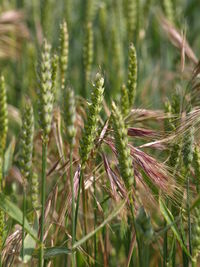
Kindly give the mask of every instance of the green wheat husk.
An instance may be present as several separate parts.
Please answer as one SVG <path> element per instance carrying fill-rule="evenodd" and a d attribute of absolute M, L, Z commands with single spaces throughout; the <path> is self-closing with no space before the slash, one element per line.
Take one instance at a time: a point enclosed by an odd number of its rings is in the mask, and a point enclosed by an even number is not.
<path fill-rule="evenodd" d="M 173 24 L 174 24 L 174 10 L 172 0 L 165 0 L 163 1 L 164 9 L 165 13 L 168 20 Z"/>
<path fill-rule="evenodd" d="M 57 54 L 54 54 L 54 55 L 52 59 L 52 77 L 51 75 L 52 83 L 52 92 L 54 101 L 56 101 L 57 86 L 56 81 L 57 83 L 57 76 L 58 68 L 58 64 L 59 58 Z"/>
<path fill-rule="evenodd" d="M 129 101 L 127 88 L 126 87 L 124 83 L 121 87 L 121 111 L 123 116 L 126 117 L 128 115 L 129 109 Z"/>
<path fill-rule="evenodd" d="M 31 193 L 32 205 L 34 210 L 37 210 L 38 206 L 39 208 L 39 203 L 38 199 L 39 195 L 39 184 L 37 172 L 36 174 L 34 171 L 31 177 L 32 178 L 31 181 Z"/>
<path fill-rule="evenodd" d="M 85 167 L 85 165 L 89 157 L 89 155 L 94 146 L 94 142 L 97 136 L 98 130 L 99 115 L 102 108 L 103 95 L 104 91 L 104 79 L 98 72 L 95 79 L 95 83 L 93 85 L 93 90 L 91 96 L 91 102 L 88 109 L 87 115 L 87 119 L 85 122 L 84 128 L 81 141 L 80 142 L 80 155 L 82 164 L 81 165 L 83 170 Z"/>
<path fill-rule="evenodd" d="M 134 103 L 136 94 L 137 78 L 137 59 L 136 50 L 133 44 L 131 44 L 129 48 L 129 57 L 128 74 L 128 78 L 127 85 L 129 101 L 129 108 L 131 109 Z"/>
<path fill-rule="evenodd" d="M 193 260 L 196 264 L 197 263 L 197 259 L 200 252 L 200 208 L 199 206 L 195 208 L 193 212 L 192 232 L 192 238 L 191 236 L 192 246 L 193 250 L 192 251 Z"/>
<path fill-rule="evenodd" d="M 90 80 L 92 63 L 93 61 L 93 55 L 94 51 L 93 44 L 93 34 L 92 23 L 90 22 L 88 22 L 85 27 L 85 34 L 83 48 L 83 57 L 84 75 L 84 93 L 83 91 L 84 96 L 87 96 L 87 91 L 88 83 Z"/>
<path fill-rule="evenodd" d="M 127 129 L 124 122 L 122 115 L 120 111 L 116 106 L 114 102 L 112 104 L 112 115 L 111 115 L 115 141 L 115 147 L 116 147 L 120 173 L 125 184 L 128 189 L 133 185 L 134 181 L 134 175 L 132 161 L 130 151 L 130 149 L 128 145 L 128 140 Z"/>
<path fill-rule="evenodd" d="M 71 146 L 73 147 L 75 143 L 76 128 L 75 127 L 76 113 L 76 109 L 74 92 L 71 87 L 67 87 L 65 90 L 64 101 L 64 117 L 66 133 L 67 140 L 70 145 Z"/>
<path fill-rule="evenodd" d="M 133 40 L 133 36 L 135 29 L 136 31 L 137 21 L 137 1 L 127 0 L 125 2 L 125 16 L 127 19 L 127 28 L 128 36 L 128 40 L 131 41 Z"/>
<path fill-rule="evenodd" d="M 64 87 L 66 79 L 66 75 L 68 64 L 68 59 L 69 41 L 68 30 L 66 21 L 62 21 L 64 22 L 60 25 L 60 55 L 59 60 L 60 58 L 60 66 L 61 84 L 61 88 L 64 89 Z"/>
<path fill-rule="evenodd" d="M 54 96 L 52 90 L 52 67 L 50 51 L 51 51 L 51 47 L 47 42 L 45 39 L 43 42 L 41 57 L 39 66 L 38 71 L 38 84 L 39 88 L 38 93 L 38 102 L 39 116 L 39 120 L 40 126 L 42 130 L 42 137 L 44 142 L 48 142 L 48 136 L 50 132 L 51 128 L 52 114 L 53 110 Z"/>
<path fill-rule="evenodd" d="M 34 126 L 34 122 L 33 111 L 31 103 L 28 101 L 25 105 L 23 112 L 22 119 L 22 126 L 20 140 L 19 160 L 20 171 L 23 178 L 27 181 L 31 178 L 32 170 L 32 160 L 33 144 Z"/>

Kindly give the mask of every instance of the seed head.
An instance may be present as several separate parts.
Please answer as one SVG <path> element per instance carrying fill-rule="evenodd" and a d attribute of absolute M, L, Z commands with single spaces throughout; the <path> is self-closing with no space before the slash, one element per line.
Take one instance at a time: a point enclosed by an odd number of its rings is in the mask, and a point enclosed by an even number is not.
<path fill-rule="evenodd" d="M 32 171 L 32 160 L 33 146 L 34 126 L 34 122 L 33 111 L 31 103 L 28 101 L 25 106 L 24 109 L 22 119 L 22 126 L 20 139 L 19 158 L 19 164 L 21 173 L 23 178 L 28 180 L 30 178 Z"/>
<path fill-rule="evenodd" d="M 44 40 L 42 49 L 40 65 L 39 64 L 38 75 L 38 86 L 39 84 L 38 96 L 39 118 L 40 126 L 42 130 L 42 137 L 44 142 L 47 142 L 49 133 L 50 133 L 51 127 L 52 116 L 54 99 L 52 91 L 52 70 L 51 57 L 50 53 L 51 47 L 47 42 L 48 41 Z"/>
<path fill-rule="evenodd" d="M 59 58 L 57 54 L 54 54 L 53 58 L 52 59 L 52 77 L 51 75 L 52 81 L 52 92 L 54 101 L 55 103 L 56 97 L 56 90 L 57 92 L 56 84 L 57 76 L 58 66 L 58 62 Z"/>
<path fill-rule="evenodd" d="M 121 111 L 124 117 L 126 117 L 128 115 L 129 109 L 129 103 L 128 92 L 126 87 L 124 83 L 121 88 Z"/>
<path fill-rule="evenodd" d="M 38 175 L 34 172 L 32 176 L 31 185 L 31 193 L 32 201 L 32 205 L 34 209 L 37 209 L 39 205 L 38 201 L 39 193 L 39 188 Z"/>
<path fill-rule="evenodd" d="M 68 143 L 73 146 L 75 142 L 76 129 L 75 128 L 76 112 L 75 100 L 74 91 L 69 87 L 67 87 L 65 91 L 64 104 L 64 117 L 66 132 Z"/>
<path fill-rule="evenodd" d="M 120 173 L 128 190 L 130 187 L 134 182 L 134 175 L 132 161 L 129 147 L 128 146 L 128 139 L 127 130 L 125 126 L 125 124 L 120 111 L 116 106 L 114 102 L 112 104 L 112 115 L 111 115 L 115 141 L 115 147 L 116 147 Z"/>
<path fill-rule="evenodd" d="M 193 215 L 192 232 L 192 255 L 195 260 L 196 260 L 200 251 L 200 207 L 198 206 L 194 209 L 193 213 L 194 217 Z"/>
<path fill-rule="evenodd" d="M 80 142 L 80 154 L 82 162 L 82 169 L 86 168 L 85 167 L 85 164 L 89 157 L 89 155 L 94 146 L 94 142 L 97 136 L 98 130 L 99 115 L 102 107 L 103 96 L 104 88 L 104 78 L 98 73 L 97 73 L 94 85 L 93 86 L 93 91 L 91 97 L 91 103 L 89 106 L 87 114 L 87 119 L 85 122 L 84 128 L 81 141 Z"/>
<path fill-rule="evenodd" d="M 196 187 L 198 194 L 200 191 L 200 187 L 199 189 L 200 183 L 200 150 L 198 146 L 196 145 L 194 149 L 193 158 L 193 164 L 195 175 L 195 181 Z"/>
<path fill-rule="evenodd" d="M 193 159 L 193 151 L 194 147 L 193 149 L 194 139 L 194 127 L 191 127 L 185 135 L 184 137 L 183 144 L 182 152 L 183 154 L 183 161 L 186 169 L 189 170 L 190 167 Z"/>
<path fill-rule="evenodd" d="M 90 22 L 88 22 L 85 28 L 85 33 L 83 49 L 83 61 L 85 77 L 85 86 L 87 86 L 88 82 L 90 79 L 91 70 L 93 59 L 93 34 L 92 23 Z"/>
<path fill-rule="evenodd" d="M 129 50 L 129 58 L 128 75 L 128 80 L 127 84 L 129 100 L 129 107 L 132 108 L 133 104 L 134 104 L 136 92 L 137 80 L 137 59 L 136 52 L 135 48 L 133 44 L 131 44 Z"/>
<path fill-rule="evenodd" d="M 60 25 L 60 64 L 61 82 L 61 87 L 64 88 L 64 86 L 66 78 L 66 73 L 68 65 L 68 53 L 69 41 L 67 25 L 66 21 L 62 21 L 64 22 Z"/>

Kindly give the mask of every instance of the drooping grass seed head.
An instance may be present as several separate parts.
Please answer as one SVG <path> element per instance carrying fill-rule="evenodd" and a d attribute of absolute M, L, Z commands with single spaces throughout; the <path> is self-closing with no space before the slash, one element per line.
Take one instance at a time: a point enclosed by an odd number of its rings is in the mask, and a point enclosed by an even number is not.
<path fill-rule="evenodd" d="M 7 134 L 8 128 L 8 117 L 7 104 L 7 100 L 5 84 L 4 78 L 2 75 L 0 78 L 0 141 L 0 158 L 3 157 L 4 150 L 6 145 Z"/>
<path fill-rule="evenodd" d="M 75 129 L 76 112 L 76 108 L 74 92 L 71 87 L 67 87 L 65 91 L 64 102 L 64 119 L 65 123 L 66 135 L 68 143 L 72 146 L 74 146 L 75 142 L 76 128 Z"/>
<path fill-rule="evenodd" d="M 68 57 L 69 41 L 68 30 L 66 21 L 62 21 L 64 22 L 60 25 L 60 60 L 60 66 L 61 82 L 61 86 L 63 90 L 64 88 L 66 78 L 66 74 L 68 65 Z"/>
<path fill-rule="evenodd" d="M 133 44 L 131 43 L 129 50 L 129 57 L 128 74 L 128 79 L 127 84 L 129 100 L 129 106 L 131 109 L 134 103 L 136 94 L 137 78 L 137 59 L 136 50 Z"/>
<path fill-rule="evenodd" d="M 112 112 L 111 116 L 113 129 L 114 133 L 115 143 L 115 147 L 116 147 L 119 166 L 120 173 L 123 180 L 127 188 L 129 189 L 132 184 L 133 186 L 134 180 L 134 174 L 133 167 L 130 150 L 128 144 L 128 138 L 127 131 L 122 115 L 120 111 L 117 107 L 113 101 L 112 106 Z"/>
<path fill-rule="evenodd" d="M 38 95 L 39 120 L 40 126 L 42 130 L 42 138 L 44 142 L 48 142 L 48 136 L 50 132 L 51 128 L 52 114 L 53 110 L 54 96 L 52 92 L 52 67 L 50 51 L 51 51 L 51 47 L 45 39 L 43 43 L 40 62 L 38 70 L 38 88 L 39 86 Z"/>
<path fill-rule="evenodd" d="M 90 153 L 94 146 L 94 142 L 97 136 L 98 130 L 99 115 L 102 108 L 103 97 L 104 89 L 104 79 L 99 72 L 96 76 L 95 82 L 93 85 L 93 90 L 91 96 L 91 102 L 88 108 L 87 115 L 87 120 L 85 121 L 84 130 L 83 128 L 82 138 L 80 142 L 80 155 L 82 163 L 82 169 L 86 168 L 85 167 L 86 161 L 88 160 Z"/>
<path fill-rule="evenodd" d="M 20 139 L 19 158 L 19 164 L 21 173 L 23 178 L 29 180 L 32 172 L 32 160 L 33 146 L 34 126 L 34 122 L 33 109 L 31 104 L 29 100 L 25 105 L 23 112 L 22 119 L 22 125 Z"/>

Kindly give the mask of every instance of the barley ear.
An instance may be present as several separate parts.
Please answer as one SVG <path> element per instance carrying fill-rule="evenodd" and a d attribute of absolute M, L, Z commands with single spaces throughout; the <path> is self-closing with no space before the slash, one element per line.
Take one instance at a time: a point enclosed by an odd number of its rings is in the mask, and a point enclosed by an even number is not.
<path fill-rule="evenodd" d="M 114 130 L 115 146 L 116 147 L 119 166 L 120 173 L 122 178 L 123 179 L 125 184 L 128 189 L 133 185 L 134 181 L 134 177 L 133 166 L 130 151 L 130 149 L 128 145 L 128 140 L 127 129 L 124 122 L 122 115 L 120 111 L 117 107 L 113 101 L 112 106 L 112 112 L 111 116 L 113 129 Z"/>

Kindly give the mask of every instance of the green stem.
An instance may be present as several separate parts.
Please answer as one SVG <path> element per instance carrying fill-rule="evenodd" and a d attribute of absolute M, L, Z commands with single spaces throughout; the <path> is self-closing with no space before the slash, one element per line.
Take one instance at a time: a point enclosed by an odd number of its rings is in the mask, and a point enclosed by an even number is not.
<path fill-rule="evenodd" d="M 23 215 L 22 230 L 22 260 L 24 260 L 24 247 L 25 231 L 25 225 L 26 209 L 26 186 L 24 183 L 23 192 Z"/>
<path fill-rule="evenodd" d="M 97 213 L 96 198 L 96 185 L 95 174 L 95 170 L 93 176 L 94 182 L 93 180 L 94 196 L 94 229 L 96 228 L 97 222 Z M 96 242 L 97 242 L 96 238 L 96 234 L 95 232 L 94 239 L 94 266 L 96 267 L 97 253 L 97 249 Z"/>
<path fill-rule="evenodd" d="M 164 238 L 163 249 L 163 267 L 166 267 L 167 265 L 167 246 L 168 248 L 167 242 L 168 244 L 167 239 L 167 230 L 164 234 Z M 167 227 L 165 226 L 167 225 L 165 221 L 164 227 Z"/>
<path fill-rule="evenodd" d="M 45 202 L 46 184 L 46 176 L 47 152 L 47 142 L 43 141 L 42 144 L 42 186 L 41 203 L 42 210 L 41 213 L 41 229 L 40 240 L 41 244 L 40 249 L 40 259 L 39 266 L 42 267 L 43 267 L 44 249 L 43 239 L 44 235 L 44 225 L 45 207 Z"/>
<path fill-rule="evenodd" d="M 142 249 L 138 235 L 137 230 L 135 218 L 134 211 L 134 205 L 131 193 L 129 197 L 130 203 L 130 208 L 132 217 L 133 225 L 135 230 L 137 243 L 138 247 L 139 265 L 139 266 L 143 266 L 142 251 Z"/>
<path fill-rule="evenodd" d="M 72 164 L 73 158 L 73 149 L 71 145 L 70 148 L 70 179 L 71 183 L 72 197 L 72 248 L 75 242 L 75 204 L 74 187 L 74 181 Z M 72 253 L 72 267 L 75 267 L 76 263 L 75 257 L 75 253 Z"/>
<path fill-rule="evenodd" d="M 78 213 L 80 198 L 80 189 L 82 182 L 82 169 L 80 172 L 79 183 L 78 192 L 76 204 L 75 215 L 75 227 L 74 225 L 75 229 L 75 240 L 76 238 L 77 223 L 78 217 Z"/>
<path fill-rule="evenodd" d="M 189 178 L 189 174 L 187 174 L 187 207 L 188 223 L 188 233 L 189 245 L 189 249 L 190 255 L 192 255 L 192 251 L 191 236 L 191 224 L 190 209 L 190 201 L 189 190 L 190 182 Z"/>
<path fill-rule="evenodd" d="M 4 225 L 4 212 L 2 211 L 0 211 L 0 267 L 2 266 L 2 255 L 3 241 Z M 0 192 L 4 191 L 3 190 L 3 183 L 2 185 L 3 179 L 3 158 L 4 157 L 0 156 Z"/>

